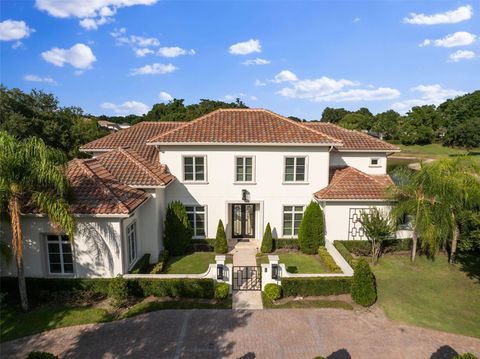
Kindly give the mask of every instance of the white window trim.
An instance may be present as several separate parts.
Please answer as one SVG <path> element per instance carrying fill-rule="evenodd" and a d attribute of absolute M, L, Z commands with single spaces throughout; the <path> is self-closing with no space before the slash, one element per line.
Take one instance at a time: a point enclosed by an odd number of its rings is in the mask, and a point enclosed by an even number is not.
<path fill-rule="evenodd" d="M 126 242 L 127 248 L 127 256 L 128 270 L 129 270 L 134 266 L 138 259 L 139 258 L 138 253 L 138 228 L 136 223 L 136 219 L 127 225 L 125 229 Z M 134 230 L 135 236 L 135 258 L 133 258 L 130 262 L 130 250 L 129 235 L 128 237 L 129 232 L 129 228 L 133 226 L 134 224 L 135 226 L 135 232 Z"/>
<path fill-rule="evenodd" d="M 204 218 L 205 229 L 204 227 L 205 235 L 203 236 L 197 236 L 194 234 L 192 238 L 193 239 L 203 239 L 208 238 L 207 234 L 208 228 L 208 207 L 207 205 L 197 204 L 184 204 L 185 207 L 204 207 L 204 212 L 205 220 Z M 196 208 L 194 211 L 194 223 L 196 223 L 196 218 L 195 216 L 196 212 Z M 194 232 L 195 232 L 195 228 L 193 227 Z"/>
<path fill-rule="evenodd" d="M 282 228 L 281 234 L 282 234 L 281 238 L 290 238 L 294 239 L 298 238 L 298 233 L 297 235 L 293 234 L 294 230 L 294 226 L 293 228 L 294 223 L 292 223 L 292 235 L 285 235 L 284 221 L 285 207 L 290 206 L 293 208 L 296 207 L 302 207 L 302 218 L 303 220 L 303 215 L 305 211 L 305 205 L 301 204 L 286 204 L 281 206 L 281 230 Z M 292 217 L 292 221 L 294 222 L 294 217 Z M 296 211 L 291 212 L 294 214 L 295 212 Z"/>
<path fill-rule="evenodd" d="M 381 158 L 377 157 L 374 157 L 370 158 L 370 160 L 369 167 L 374 168 L 382 167 L 381 160 Z M 373 160 L 377 160 L 377 164 L 373 164 L 372 162 Z"/>
<path fill-rule="evenodd" d="M 205 154 L 191 154 L 187 155 L 182 155 L 182 164 L 183 182 L 189 184 L 207 184 L 208 182 L 208 172 L 207 155 Z M 199 157 L 203 157 L 204 159 L 204 180 L 186 180 L 185 177 L 185 158 L 190 158 L 190 157 L 194 158 Z M 194 159 L 193 167 L 194 173 L 193 171 L 194 177 L 196 177 L 195 172 L 195 161 Z"/>
<path fill-rule="evenodd" d="M 57 233 L 44 233 L 46 252 L 46 256 L 47 272 L 49 276 L 60 276 L 64 277 L 75 276 L 75 262 L 74 247 L 70 240 L 67 242 L 70 244 L 72 253 L 72 263 L 73 269 L 72 273 L 68 273 L 64 272 L 63 254 L 63 250 L 60 244 L 60 254 L 61 268 L 62 272 L 61 273 L 51 272 L 50 267 L 50 262 L 48 244 L 49 243 L 48 236 L 55 236 L 58 238 L 63 235 L 65 235 L 65 233 L 55 234 Z M 60 243 L 61 244 L 63 242 L 58 240 L 56 242 Z M 53 242 L 55 241 L 51 241 L 49 242 Z"/>
<path fill-rule="evenodd" d="M 252 155 L 238 155 L 234 156 L 234 184 L 256 184 L 256 156 Z M 252 158 L 252 180 L 250 181 L 237 181 L 237 159 L 239 158 Z M 245 168 L 245 163 L 244 165 L 244 170 Z M 244 174 L 245 176 L 245 171 Z"/>
<path fill-rule="evenodd" d="M 300 185 L 308 184 L 309 164 L 309 157 L 306 155 L 296 156 L 298 155 L 285 155 L 283 158 L 283 163 L 282 180 L 282 184 L 287 185 L 302 184 Z M 304 158 L 305 160 L 305 172 L 304 179 L 303 181 L 299 181 L 295 180 L 296 174 L 296 169 L 297 165 L 296 164 L 296 159 L 299 158 Z M 286 172 L 286 159 L 289 158 L 295 158 L 294 175 L 294 180 L 292 181 L 287 181 L 285 180 Z"/>

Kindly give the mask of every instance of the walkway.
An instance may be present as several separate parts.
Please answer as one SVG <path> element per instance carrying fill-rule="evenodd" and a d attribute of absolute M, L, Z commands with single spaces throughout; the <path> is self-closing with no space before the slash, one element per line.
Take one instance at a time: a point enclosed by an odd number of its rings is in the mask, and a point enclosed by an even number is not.
<path fill-rule="evenodd" d="M 286 310 L 272 309 L 263 310 L 168 310 L 149 313 L 125 320 L 101 324 L 85 325 L 59 329 L 1 344 L 1 358 L 26 358 L 28 352 L 35 350 L 50 351 L 62 358 L 193 358 L 209 359 L 214 358 L 311 359 L 317 355 L 322 355 L 330 359 L 452 359 L 455 353 L 471 352 L 480 355 L 480 340 L 472 338 L 392 323 L 379 310 L 367 311 L 351 311 L 335 309 Z"/>
<path fill-rule="evenodd" d="M 238 242 L 232 251 L 233 255 L 233 266 L 256 266 L 256 256 L 258 244 L 252 241 L 253 242 Z M 261 291 L 234 291 L 232 296 L 233 304 L 233 309 L 261 309 L 263 308 L 261 296 Z"/>

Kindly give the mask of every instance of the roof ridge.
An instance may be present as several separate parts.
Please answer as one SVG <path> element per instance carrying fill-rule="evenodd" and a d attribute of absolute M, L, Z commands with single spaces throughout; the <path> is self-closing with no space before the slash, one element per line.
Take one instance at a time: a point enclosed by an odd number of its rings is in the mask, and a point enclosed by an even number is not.
<path fill-rule="evenodd" d="M 178 123 L 183 124 L 188 122 L 190 121 L 151 121 L 145 120 L 147 121 L 141 121 L 137 123 L 136 124 L 131 126 L 132 127 L 141 124 L 176 124 Z"/>
<path fill-rule="evenodd" d="M 138 154 L 132 147 L 124 148 L 119 147 L 118 150 L 123 154 L 130 159 L 147 174 L 154 177 L 157 180 L 163 182 L 163 180 L 155 173 L 143 163 L 142 164 L 143 157 Z M 134 152 L 137 157 L 133 156 L 129 151 Z"/>
<path fill-rule="evenodd" d="M 359 174 L 376 182 L 377 183 L 382 185 L 384 183 L 382 183 L 375 178 L 375 175 L 368 174 L 364 172 L 359 170 L 356 168 L 349 166 L 351 168 Z M 387 175 L 383 175 L 389 177 L 388 173 Z M 382 175 L 378 175 L 376 176 L 380 176 Z"/>
<path fill-rule="evenodd" d="M 92 159 L 87 159 L 83 160 L 77 159 L 79 165 L 86 175 L 93 179 L 97 182 L 99 182 L 103 192 L 111 194 L 120 204 L 122 210 L 126 210 L 127 214 L 129 212 L 129 208 L 109 187 L 99 176 L 95 174 L 93 170 L 87 165 L 87 162 L 96 162 L 100 166 L 114 179 L 116 178 L 95 158 L 90 158 Z"/>
<path fill-rule="evenodd" d="M 384 143 L 388 143 L 373 136 L 358 130 L 350 129 L 345 128 L 335 123 L 330 123 L 331 125 L 336 127 L 342 130 L 350 132 L 353 132 L 371 140 L 378 142 Z M 398 149 L 400 147 L 390 144 L 391 145 L 396 148 Z"/>

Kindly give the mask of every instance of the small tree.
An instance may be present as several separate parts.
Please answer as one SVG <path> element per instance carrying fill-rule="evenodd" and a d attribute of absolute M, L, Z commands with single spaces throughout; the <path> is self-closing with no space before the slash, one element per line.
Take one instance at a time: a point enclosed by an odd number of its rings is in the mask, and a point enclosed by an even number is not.
<path fill-rule="evenodd" d="M 360 259 L 355 267 L 352 281 L 351 290 L 351 294 L 352 298 L 356 303 L 361 305 L 365 307 L 370 306 L 374 304 L 377 298 L 376 285 L 375 277 L 371 270 L 369 265 L 365 259 Z"/>
<path fill-rule="evenodd" d="M 165 224 L 165 246 L 171 255 L 176 256 L 184 254 L 191 243 L 193 234 L 193 230 L 188 218 L 186 210 L 183 204 L 179 201 L 175 201 L 170 203 L 167 209 Z"/>
<path fill-rule="evenodd" d="M 228 252 L 228 248 L 224 226 L 222 220 L 219 220 L 216 236 L 214 248 L 215 252 L 219 254 L 223 254 Z"/>
<path fill-rule="evenodd" d="M 362 211 L 360 218 L 360 222 L 368 239 L 371 243 L 372 247 L 372 263 L 376 265 L 383 249 L 384 243 L 394 237 L 395 229 L 394 223 L 388 215 L 386 215 L 376 207 L 372 207 L 369 211 Z"/>
<path fill-rule="evenodd" d="M 303 253 L 310 254 L 316 254 L 318 250 L 319 246 L 325 246 L 324 221 L 324 217 L 323 212 L 317 202 L 311 201 L 304 213 L 299 229 L 298 238 L 300 249 Z"/>
<path fill-rule="evenodd" d="M 261 247 L 261 252 L 264 253 L 271 253 L 273 248 L 273 242 L 271 228 L 269 223 L 267 223 L 263 237 Z"/>

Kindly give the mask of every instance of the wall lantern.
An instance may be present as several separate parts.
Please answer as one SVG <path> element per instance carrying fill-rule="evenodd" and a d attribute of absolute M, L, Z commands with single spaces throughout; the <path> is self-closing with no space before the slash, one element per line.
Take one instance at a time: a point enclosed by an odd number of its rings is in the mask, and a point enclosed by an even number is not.
<path fill-rule="evenodd" d="M 250 195 L 248 190 L 244 189 L 242 189 L 242 200 L 245 201 L 249 201 L 249 199 Z"/>
<path fill-rule="evenodd" d="M 223 265 L 219 264 L 218 266 L 217 264 L 217 280 L 223 280 L 224 278 L 224 270 Z"/>
<path fill-rule="evenodd" d="M 272 264 L 272 277 L 271 275 L 272 280 L 278 280 L 279 274 L 278 276 L 279 272 L 278 264 Z"/>

